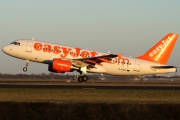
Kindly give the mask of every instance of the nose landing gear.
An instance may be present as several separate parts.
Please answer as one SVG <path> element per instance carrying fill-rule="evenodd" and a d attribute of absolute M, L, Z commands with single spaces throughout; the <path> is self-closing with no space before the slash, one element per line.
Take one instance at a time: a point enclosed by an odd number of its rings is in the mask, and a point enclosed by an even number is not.
<path fill-rule="evenodd" d="M 23 68 L 23 71 L 26 72 L 27 71 L 27 67 L 29 63 L 29 60 L 26 60 L 26 65 L 25 63 L 26 67 Z"/>
<path fill-rule="evenodd" d="M 27 71 L 27 67 L 24 67 L 23 70 L 25 73 Z"/>

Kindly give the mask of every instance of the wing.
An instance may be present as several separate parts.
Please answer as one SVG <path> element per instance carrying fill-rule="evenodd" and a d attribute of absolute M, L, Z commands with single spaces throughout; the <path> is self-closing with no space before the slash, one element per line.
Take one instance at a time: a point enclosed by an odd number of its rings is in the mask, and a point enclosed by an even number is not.
<path fill-rule="evenodd" d="M 119 55 L 109 54 L 110 55 L 105 55 L 94 57 L 83 58 L 73 59 L 71 60 L 74 66 L 79 67 L 83 68 L 81 67 L 87 67 L 88 69 L 93 68 L 95 68 L 95 65 L 98 65 L 102 66 L 102 64 L 100 63 L 105 62 L 109 63 L 108 62 L 110 63 L 113 57 L 114 58 L 118 56 Z"/>

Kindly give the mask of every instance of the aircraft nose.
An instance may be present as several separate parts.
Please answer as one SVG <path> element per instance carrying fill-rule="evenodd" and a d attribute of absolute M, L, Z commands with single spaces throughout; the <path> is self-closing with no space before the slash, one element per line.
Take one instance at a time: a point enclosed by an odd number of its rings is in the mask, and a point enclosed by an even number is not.
<path fill-rule="evenodd" d="M 7 54 L 10 50 L 8 46 L 4 46 L 2 49 L 3 52 Z"/>

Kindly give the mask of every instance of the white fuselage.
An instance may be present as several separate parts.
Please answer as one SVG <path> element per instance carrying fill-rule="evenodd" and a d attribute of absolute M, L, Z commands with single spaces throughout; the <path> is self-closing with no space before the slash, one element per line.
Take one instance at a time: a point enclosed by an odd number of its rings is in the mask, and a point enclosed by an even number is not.
<path fill-rule="evenodd" d="M 20 59 L 29 60 L 35 62 L 43 63 L 47 64 L 55 58 L 59 58 L 61 59 L 68 60 L 80 58 L 94 57 L 98 56 L 107 55 L 107 53 L 103 53 L 94 51 L 87 50 L 79 48 L 72 47 L 54 44 L 31 40 L 16 40 L 18 41 L 15 41 L 20 43 L 20 45 L 17 45 L 11 44 L 3 47 L 3 51 L 7 54 Z M 98 64 L 94 67 L 97 67 L 92 69 L 87 69 L 87 72 L 94 72 L 106 74 L 119 75 L 138 75 L 159 74 L 163 74 L 165 73 L 176 72 L 176 68 L 164 69 L 155 69 L 150 66 L 165 66 L 156 62 L 144 60 L 136 58 L 126 57 L 122 56 L 119 60 L 118 56 L 117 58 L 112 58 L 112 60 L 108 62 L 104 62 L 99 65 Z"/>

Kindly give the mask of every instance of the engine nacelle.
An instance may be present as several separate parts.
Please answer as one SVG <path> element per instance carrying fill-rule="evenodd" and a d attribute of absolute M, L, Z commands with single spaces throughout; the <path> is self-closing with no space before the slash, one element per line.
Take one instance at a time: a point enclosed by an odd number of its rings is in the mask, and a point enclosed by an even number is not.
<path fill-rule="evenodd" d="M 54 59 L 51 65 L 50 63 L 49 66 L 48 70 L 52 72 L 61 73 L 67 72 L 71 72 L 72 68 L 71 70 L 72 62 L 70 61 L 58 59 Z"/>

